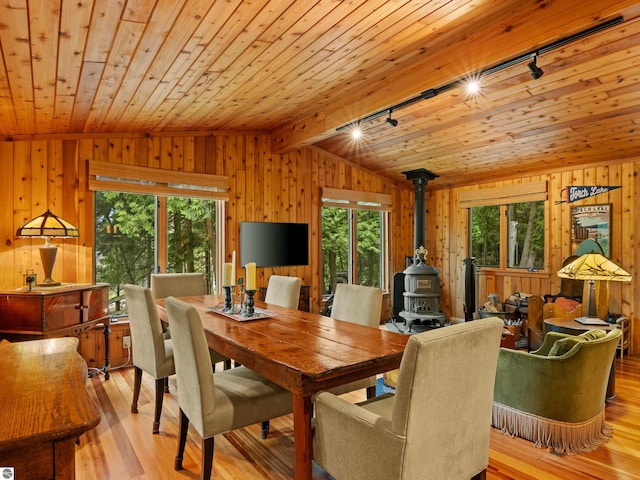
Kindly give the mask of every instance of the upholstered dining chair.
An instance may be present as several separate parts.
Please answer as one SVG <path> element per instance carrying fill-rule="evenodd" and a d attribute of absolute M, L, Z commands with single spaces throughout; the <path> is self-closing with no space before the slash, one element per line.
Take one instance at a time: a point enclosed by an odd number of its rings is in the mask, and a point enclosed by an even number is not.
<path fill-rule="evenodd" d="M 301 279 L 297 277 L 293 277 L 276 275 L 272 275 L 270 276 L 264 301 L 265 303 L 279 306 L 291 309 L 297 309 L 299 302 L 301 283 Z"/>
<path fill-rule="evenodd" d="M 189 272 L 185 273 L 173 273 L 151 274 L 150 287 L 156 299 L 161 299 L 169 296 L 178 297 L 197 295 L 207 295 L 207 289 L 206 280 L 203 273 L 197 272 Z M 218 353 L 210 349 L 212 364 L 223 363 L 225 369 L 231 368 L 231 359 Z M 170 337 L 170 328 L 166 323 L 162 322 L 165 337 Z"/>
<path fill-rule="evenodd" d="M 358 404 L 354 404 L 329 392 L 318 393 L 315 402 L 316 415 L 313 442 L 313 459 L 336 480 L 438 479 L 485 478 L 489 454 L 490 422 L 498 352 L 504 324 L 501 319 L 492 317 L 457 324 L 412 335 L 407 344 L 400 366 L 395 394 L 385 394 Z"/>
<path fill-rule="evenodd" d="M 333 300 L 330 318 L 337 319 L 375 328 L 379 328 L 381 313 L 383 292 L 380 288 L 349 284 L 337 284 Z M 367 398 L 374 398 L 376 390 L 376 376 L 366 378 L 336 387 L 329 391 L 337 395 L 364 388 L 367 388 Z"/>
<path fill-rule="evenodd" d="M 172 330 L 178 390 L 178 402 L 180 411 L 178 452 L 175 461 L 175 469 L 181 471 L 189 421 L 202 438 L 202 456 L 201 479 L 209 479 L 211 475 L 214 450 L 214 436 L 235 429 L 240 428 L 293 412 L 291 393 L 243 366 L 220 372 L 214 373 L 210 363 L 206 338 L 201 319 L 197 311 L 193 306 L 169 296 L 166 300 L 166 307 Z"/>
<path fill-rule="evenodd" d="M 124 289 L 128 312 L 131 334 L 133 363 L 135 371 L 133 399 L 131 406 L 131 413 L 138 413 L 138 402 L 143 371 L 155 378 L 155 407 L 153 429 L 154 434 L 159 432 L 160 419 L 166 382 L 169 376 L 175 374 L 172 341 L 164 336 L 153 292 L 148 288 L 127 284 Z"/>

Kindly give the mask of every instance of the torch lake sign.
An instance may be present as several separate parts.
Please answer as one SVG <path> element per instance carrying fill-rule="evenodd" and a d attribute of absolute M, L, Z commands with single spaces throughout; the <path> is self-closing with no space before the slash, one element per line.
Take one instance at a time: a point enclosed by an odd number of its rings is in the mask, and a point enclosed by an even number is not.
<path fill-rule="evenodd" d="M 567 186 L 566 189 L 566 202 L 570 203 L 588 198 L 620 188 L 620 186 Z"/>

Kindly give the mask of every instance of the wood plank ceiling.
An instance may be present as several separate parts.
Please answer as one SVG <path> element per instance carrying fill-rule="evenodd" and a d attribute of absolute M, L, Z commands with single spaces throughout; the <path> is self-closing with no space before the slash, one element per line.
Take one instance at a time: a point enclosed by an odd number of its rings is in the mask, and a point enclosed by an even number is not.
<path fill-rule="evenodd" d="M 423 167 L 439 175 L 433 186 L 454 186 L 557 169 L 572 165 L 599 165 L 640 156 L 640 3 L 636 0 L 258 0 L 254 1 L 172 0 L 6 0 L 0 7 L 0 140 L 26 139 L 65 135 L 146 134 L 210 130 L 272 133 L 274 152 L 284 152 L 303 145 L 313 145 L 398 181 L 406 181 L 402 171 Z M 437 96 L 391 112 L 398 125 L 386 123 L 387 113 L 364 124 L 365 136 L 355 144 L 340 127 L 413 98 L 424 91 L 448 85 L 523 55 L 526 59 L 498 72 L 481 76 L 482 94 L 471 98 L 458 84 Z M 531 52 L 618 16 L 624 17 L 620 24 L 539 55 L 536 62 L 545 75 L 534 81 L 527 67 Z"/>

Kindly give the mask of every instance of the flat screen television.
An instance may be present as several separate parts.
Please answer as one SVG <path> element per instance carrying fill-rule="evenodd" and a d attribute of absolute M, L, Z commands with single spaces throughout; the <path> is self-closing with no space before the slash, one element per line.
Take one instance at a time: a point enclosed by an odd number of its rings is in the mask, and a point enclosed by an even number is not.
<path fill-rule="evenodd" d="M 242 266 L 250 262 L 255 262 L 257 267 L 298 266 L 308 265 L 309 250 L 308 245 L 309 237 L 308 224 L 304 223 L 274 222 L 240 222 L 240 261 Z"/>

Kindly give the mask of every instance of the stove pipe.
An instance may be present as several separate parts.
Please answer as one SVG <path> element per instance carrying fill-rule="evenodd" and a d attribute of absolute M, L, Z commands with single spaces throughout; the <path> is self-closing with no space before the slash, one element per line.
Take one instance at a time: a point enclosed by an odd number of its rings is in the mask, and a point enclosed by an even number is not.
<path fill-rule="evenodd" d="M 425 241 L 425 235 L 426 231 L 425 224 L 425 187 L 428 181 L 438 177 L 439 176 L 423 168 L 414 170 L 402 172 L 408 180 L 412 180 L 415 188 L 414 209 L 414 252 L 412 252 L 412 258 L 415 254 L 415 251 L 422 246 L 426 248 Z"/>

